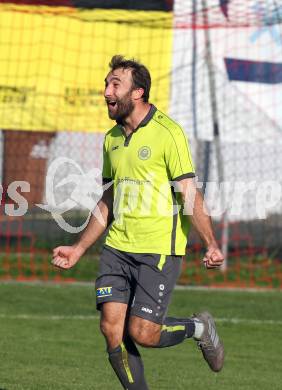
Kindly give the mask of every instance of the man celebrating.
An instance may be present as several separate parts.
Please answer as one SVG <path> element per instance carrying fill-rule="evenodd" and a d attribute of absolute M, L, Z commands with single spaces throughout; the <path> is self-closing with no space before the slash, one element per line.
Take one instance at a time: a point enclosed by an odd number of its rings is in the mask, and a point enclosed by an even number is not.
<path fill-rule="evenodd" d="M 110 118 L 116 121 L 115 125 L 105 136 L 103 156 L 103 181 L 105 190 L 92 215 L 88 225 L 77 243 L 72 246 L 61 246 L 54 249 L 52 263 L 59 268 L 68 269 L 75 265 L 88 248 L 109 228 L 101 257 L 99 274 L 96 281 L 97 309 L 101 311 L 101 330 L 106 340 L 110 362 L 124 389 L 148 390 L 142 360 L 135 344 L 147 347 L 162 348 L 178 344 L 187 338 L 194 338 L 211 369 L 216 372 L 222 369 L 224 358 L 224 350 L 217 334 L 212 316 L 206 312 L 180 319 L 165 316 L 170 298 L 180 272 L 182 258 L 186 249 L 189 220 L 193 224 L 208 249 L 203 260 L 206 268 L 220 267 L 224 259 L 214 237 L 210 219 L 205 211 L 203 199 L 194 182 L 195 175 L 187 139 L 181 127 L 149 102 L 151 79 L 147 67 L 134 60 L 128 60 L 116 54 L 110 62 L 110 71 L 105 80 L 105 98 Z"/>

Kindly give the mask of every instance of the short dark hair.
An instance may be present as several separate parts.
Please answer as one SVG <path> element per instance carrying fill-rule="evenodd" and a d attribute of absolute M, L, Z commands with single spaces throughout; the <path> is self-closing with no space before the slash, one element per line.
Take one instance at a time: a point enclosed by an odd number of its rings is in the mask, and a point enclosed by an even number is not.
<path fill-rule="evenodd" d="M 127 69 L 131 69 L 132 71 L 133 89 L 138 88 L 143 88 L 144 92 L 142 97 L 144 102 L 148 102 L 151 85 L 151 77 L 149 72 L 147 68 L 141 63 L 134 59 L 126 60 L 121 54 L 113 56 L 109 65 L 112 71 L 120 68 Z"/>

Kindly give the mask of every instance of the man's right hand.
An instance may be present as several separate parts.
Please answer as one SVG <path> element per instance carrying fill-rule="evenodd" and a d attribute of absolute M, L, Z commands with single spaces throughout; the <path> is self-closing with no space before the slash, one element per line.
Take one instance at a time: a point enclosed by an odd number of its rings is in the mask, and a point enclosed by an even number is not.
<path fill-rule="evenodd" d="M 80 258 L 84 253 L 84 249 L 76 245 L 72 245 L 74 246 L 62 246 L 56 247 L 53 251 L 53 258 L 51 263 L 55 266 L 61 269 L 69 269 L 73 267 L 79 260 Z"/>

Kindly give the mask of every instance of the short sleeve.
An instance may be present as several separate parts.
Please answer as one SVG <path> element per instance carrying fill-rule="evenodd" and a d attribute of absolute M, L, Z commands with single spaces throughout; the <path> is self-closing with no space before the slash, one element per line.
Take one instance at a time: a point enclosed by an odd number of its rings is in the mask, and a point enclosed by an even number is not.
<path fill-rule="evenodd" d="M 102 173 L 103 183 L 107 182 L 112 180 L 112 171 L 109 156 L 106 144 L 106 139 L 105 137 L 103 148 L 103 166 Z"/>
<path fill-rule="evenodd" d="M 169 132 L 169 136 L 165 146 L 165 159 L 169 175 L 169 180 L 181 180 L 185 178 L 190 178 L 195 177 L 195 172 L 192 160 L 189 143 L 187 138 L 184 132 L 180 126 L 172 128 Z"/>

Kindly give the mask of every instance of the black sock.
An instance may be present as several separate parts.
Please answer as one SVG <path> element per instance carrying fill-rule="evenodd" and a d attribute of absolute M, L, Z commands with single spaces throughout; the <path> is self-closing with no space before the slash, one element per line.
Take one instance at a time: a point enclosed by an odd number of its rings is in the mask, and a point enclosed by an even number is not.
<path fill-rule="evenodd" d="M 169 317 L 167 317 L 164 322 L 162 327 L 160 340 L 158 345 L 155 346 L 155 348 L 160 348 L 167 347 L 179 344 L 186 338 L 190 338 L 194 335 L 195 329 L 195 324 L 193 319 L 188 318 L 184 319 L 180 319 Z"/>
<path fill-rule="evenodd" d="M 144 369 L 141 357 L 135 345 L 132 340 L 128 337 L 126 337 L 122 344 L 113 350 L 108 351 L 109 355 L 109 360 L 124 389 L 133 390 L 149 390 L 145 380 L 144 373 Z"/>

